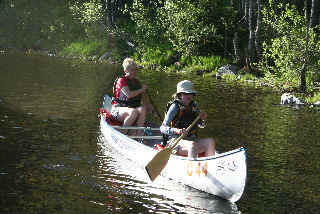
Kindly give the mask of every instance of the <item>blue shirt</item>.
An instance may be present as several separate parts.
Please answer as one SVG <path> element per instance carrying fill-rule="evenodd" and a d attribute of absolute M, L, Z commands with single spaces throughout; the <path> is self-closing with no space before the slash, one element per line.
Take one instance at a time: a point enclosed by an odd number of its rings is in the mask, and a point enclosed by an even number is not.
<path fill-rule="evenodd" d="M 180 135 L 174 134 L 180 129 L 170 127 L 170 124 L 171 122 L 176 116 L 179 112 L 179 106 L 176 102 L 169 107 L 169 108 L 166 114 L 163 122 L 160 128 L 161 133 L 168 135 L 172 137 L 177 137 Z"/>
<path fill-rule="evenodd" d="M 171 127 L 170 126 L 171 121 L 176 117 L 176 116 L 179 112 L 180 109 L 178 104 L 177 103 L 173 103 L 169 108 L 166 114 L 163 122 L 160 128 L 161 133 L 166 134 L 164 135 L 169 135 L 170 138 L 174 137 L 175 138 L 179 137 L 180 136 L 175 133 L 180 129 Z M 203 128 L 205 127 L 205 123 L 206 122 L 202 121 L 197 125 L 201 128 Z"/>

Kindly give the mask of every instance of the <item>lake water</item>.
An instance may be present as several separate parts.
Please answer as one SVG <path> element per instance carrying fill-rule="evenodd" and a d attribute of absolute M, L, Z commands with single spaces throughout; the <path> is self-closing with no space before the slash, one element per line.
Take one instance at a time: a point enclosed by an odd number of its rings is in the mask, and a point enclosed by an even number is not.
<path fill-rule="evenodd" d="M 220 213 L 248 213 L 252 214 L 263 213 L 320 213 L 320 145 L 319 141 L 320 113 L 317 109 L 304 108 L 298 109 L 280 106 L 280 94 L 269 89 L 219 81 L 214 78 L 205 79 L 199 76 L 147 72 L 139 73 L 140 77 L 148 86 L 154 102 L 162 113 L 169 98 L 175 91 L 177 82 L 184 79 L 191 79 L 199 93 L 197 99 L 203 108 L 209 115 L 208 126 L 200 132 L 200 136 L 214 136 L 218 141 L 217 149 L 222 152 L 242 146 L 247 147 L 248 161 L 248 177 L 246 189 L 241 199 L 236 203 L 231 203 L 216 197 L 163 178 L 154 183 L 149 183 L 133 163 L 114 151 L 105 144 L 100 133 L 98 112 L 104 93 L 111 93 L 113 81 L 121 72 L 120 67 L 115 65 L 98 64 L 67 59 L 33 55 L 10 54 L 2 53 L 0 57 L 0 213 Z"/>

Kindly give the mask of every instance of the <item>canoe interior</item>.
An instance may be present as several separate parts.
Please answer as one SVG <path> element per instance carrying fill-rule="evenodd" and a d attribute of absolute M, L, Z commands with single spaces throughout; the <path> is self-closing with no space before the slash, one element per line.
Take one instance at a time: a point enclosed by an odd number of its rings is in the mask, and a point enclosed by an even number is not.
<path fill-rule="evenodd" d="M 163 140 L 164 139 L 135 139 L 136 141 L 145 145 L 151 148 L 155 149 L 157 144 L 162 144 Z M 111 112 L 112 104 L 112 99 L 109 95 L 105 94 L 104 97 L 102 108 L 107 110 L 107 111 Z M 161 134 L 160 130 L 152 130 L 152 134 L 148 133 L 149 136 L 162 136 L 162 132 Z M 147 122 L 145 126 L 146 127 L 155 128 L 159 128 L 160 126 L 154 123 L 148 122 Z M 204 153 L 202 154 L 198 154 L 199 159 L 200 158 L 204 157 Z M 187 157 L 185 156 L 179 155 L 178 157 Z M 173 155 L 176 156 L 178 155 Z M 110 125 L 109 123 L 108 125 Z"/>

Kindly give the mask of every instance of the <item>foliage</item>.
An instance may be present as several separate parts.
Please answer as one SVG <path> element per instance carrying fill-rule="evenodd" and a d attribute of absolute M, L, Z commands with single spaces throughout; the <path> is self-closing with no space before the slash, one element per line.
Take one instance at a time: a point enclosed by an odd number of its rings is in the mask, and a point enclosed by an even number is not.
<path fill-rule="evenodd" d="M 220 57 L 222 56 L 182 56 L 181 59 L 181 63 L 194 70 L 214 71 L 215 71 L 220 67 L 226 64 L 230 61 L 225 58 Z"/>
<path fill-rule="evenodd" d="M 248 80 L 257 80 L 257 77 L 254 75 L 249 73 L 245 73 L 242 77 L 241 75 L 240 81 L 244 82 L 248 82 Z"/>
<path fill-rule="evenodd" d="M 304 100 L 308 103 L 315 103 L 319 101 L 320 101 L 320 92 L 318 92 L 312 95 L 314 96 L 311 97 L 304 97 Z"/>
<path fill-rule="evenodd" d="M 100 55 L 107 51 L 105 41 L 93 40 L 80 40 L 82 41 L 74 42 L 73 42 L 62 50 L 60 53 L 61 55 L 68 56 L 80 56 L 84 57 Z"/>
<path fill-rule="evenodd" d="M 67 43 L 75 39 L 79 39 L 84 33 L 82 26 L 74 20 L 68 6 L 68 1 L 64 0 L 58 5 L 55 0 L 40 1 L 30 0 L 1 0 L 1 6 L 0 21 L 1 29 L 7 29 L 0 32 L 0 45 L 5 47 L 10 46 L 26 49 L 29 48 L 37 49 L 46 48 L 55 49 L 63 47 Z"/>
<path fill-rule="evenodd" d="M 265 80 L 274 83 L 278 86 L 292 89 L 299 87 L 301 71 L 304 63 L 306 64 L 307 76 L 306 74 L 308 90 L 312 90 L 312 83 L 315 79 L 318 69 L 319 71 L 320 43 L 313 29 L 309 29 L 309 40 L 307 45 L 306 33 L 307 35 L 307 23 L 305 17 L 300 14 L 295 8 L 288 5 L 284 6 L 280 4 L 278 11 L 281 11 L 279 15 L 277 14 L 276 10 L 264 10 L 264 22 L 267 27 L 271 29 L 272 32 L 276 32 L 276 36 L 268 41 L 264 42 L 264 48 L 263 59 L 260 63 L 260 67 L 265 71 Z"/>
<path fill-rule="evenodd" d="M 102 11 L 102 7 L 98 0 L 79 1 L 77 0 L 63 0 L 58 3 L 54 0 L 41 1 L 31 0 L 2 0 L 0 3 L 1 10 L 0 17 L 0 24 L 5 31 L 1 31 L 0 36 L 0 45 L 5 47 L 10 46 L 26 49 L 52 49 L 59 50 L 72 42 L 80 40 L 86 37 L 93 39 L 105 37 L 105 33 L 102 28 L 101 21 L 103 16 Z"/>
<path fill-rule="evenodd" d="M 79 19 L 81 23 L 86 24 L 84 25 L 89 25 L 93 23 L 95 23 L 101 20 L 103 16 L 102 13 L 102 4 L 98 2 L 100 1 L 94 0 L 90 0 L 92 1 L 82 3 L 77 1 L 74 3 L 70 5 L 70 9 L 73 15 Z"/>
<path fill-rule="evenodd" d="M 135 33 L 136 37 L 135 39 L 138 44 L 140 48 L 147 47 L 151 47 L 159 44 L 164 41 L 163 35 L 165 30 L 162 25 L 159 17 L 158 10 L 161 6 L 161 2 L 153 0 L 149 1 L 138 0 L 134 0 L 132 7 L 130 11 L 127 7 L 125 11 L 131 14 L 131 18 L 135 24 Z"/>
<path fill-rule="evenodd" d="M 132 20 L 127 20 L 128 23 L 123 23 L 119 24 L 119 20 L 117 22 L 117 28 L 119 28 L 120 34 L 133 42 L 141 50 L 145 48 L 161 46 L 162 44 L 166 44 L 181 54 L 190 55 L 206 55 L 220 51 L 223 40 L 227 35 L 228 30 L 232 36 L 231 30 L 234 26 L 235 15 L 237 12 L 230 6 L 230 2 L 226 3 L 225 1 L 215 0 L 200 0 L 196 1 L 188 0 L 171 0 L 167 1 L 159 0 L 153 0 L 149 1 L 141 0 L 133 0 L 113 4 L 120 5 L 125 5 L 122 10 L 123 15 L 118 17 L 120 19 L 127 15 Z M 108 14 L 112 13 L 109 10 Z"/>
<path fill-rule="evenodd" d="M 169 40 L 177 51 L 186 55 L 196 55 L 200 54 L 199 52 L 203 45 L 215 44 L 217 40 L 221 39 L 221 35 L 218 30 L 217 23 L 221 22 L 221 13 L 223 10 L 221 4 L 217 4 L 218 1 L 213 2 L 208 0 L 195 1 L 179 0 L 168 0 L 161 11 L 162 17 L 162 23 L 167 30 L 166 34 Z"/>
<path fill-rule="evenodd" d="M 165 69 L 170 72 L 171 71 L 176 71 L 180 70 L 189 71 L 212 71 L 216 72 L 217 69 L 223 65 L 229 63 L 229 60 L 220 56 L 182 56 L 180 59 L 176 52 L 167 47 L 163 46 L 164 47 L 151 48 L 147 48 L 142 52 L 137 52 L 134 56 L 134 58 L 139 59 L 143 65 L 149 68 L 157 69 L 161 70 Z"/>
<path fill-rule="evenodd" d="M 165 67 L 163 66 L 168 66 L 174 63 L 174 60 L 175 52 L 169 49 L 168 49 L 162 47 L 158 47 L 154 48 L 145 48 L 143 52 L 139 52 L 142 54 L 135 57 L 138 58 L 142 60 L 143 63 L 144 61 L 144 65 L 149 65 L 149 66 L 153 65 L 160 66 Z"/>
<path fill-rule="evenodd" d="M 105 35 L 104 29 L 101 26 L 100 22 L 102 22 L 103 18 L 103 14 L 102 5 L 100 1 L 96 0 L 91 0 L 87 2 L 82 2 L 76 1 L 73 3 L 69 3 L 70 5 L 69 7 L 72 14 L 74 18 L 80 22 L 84 27 L 86 35 L 89 38 L 95 39 L 98 37 L 103 38 Z"/>
<path fill-rule="evenodd" d="M 237 75 L 233 74 L 225 74 L 223 77 L 223 79 L 227 81 L 227 82 L 231 82 L 237 80 Z"/>

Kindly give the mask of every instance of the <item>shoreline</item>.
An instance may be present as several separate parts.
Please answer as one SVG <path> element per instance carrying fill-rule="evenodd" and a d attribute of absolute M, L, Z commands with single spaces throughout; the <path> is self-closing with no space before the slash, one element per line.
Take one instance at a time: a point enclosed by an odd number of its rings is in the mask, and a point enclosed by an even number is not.
<path fill-rule="evenodd" d="M 187 71 L 179 70 L 169 71 L 169 69 L 161 68 L 161 72 L 174 73 L 178 75 L 190 74 L 200 76 L 204 78 L 214 78 L 223 80 L 229 82 L 235 82 L 253 87 L 269 88 L 284 95 L 289 94 L 298 99 L 303 100 L 303 104 L 296 104 L 302 106 L 312 106 L 310 107 L 319 106 L 317 102 L 320 102 L 320 97 L 312 102 L 307 101 L 313 99 L 317 96 L 311 96 L 308 94 L 304 94 L 294 90 L 288 90 L 284 88 L 280 88 L 276 87 L 272 84 L 265 82 L 262 78 L 256 77 L 252 79 L 242 79 L 241 74 L 230 75 L 226 75 L 226 77 L 218 77 L 217 72 L 211 71 L 206 71 L 200 72 L 196 70 Z M 52 57 L 58 57 L 67 59 L 91 62 L 95 63 L 108 64 L 121 64 L 121 60 L 117 59 L 109 60 L 112 56 L 112 52 L 107 52 L 100 57 L 96 55 L 89 56 L 71 55 L 73 56 L 62 55 L 51 50 L 45 49 L 33 49 L 29 48 L 24 50 L 12 47 L 0 47 L 0 54 L 13 54 L 36 55 Z M 156 67 L 160 65 L 155 65 L 155 68 L 149 67 L 141 67 L 145 70 L 150 70 L 154 72 L 158 72 Z M 288 105 L 296 105 L 294 102 Z M 278 101 L 281 105 L 282 100 Z M 107 56 L 103 58 L 103 56 Z M 306 101 L 306 97 L 308 98 Z"/>

